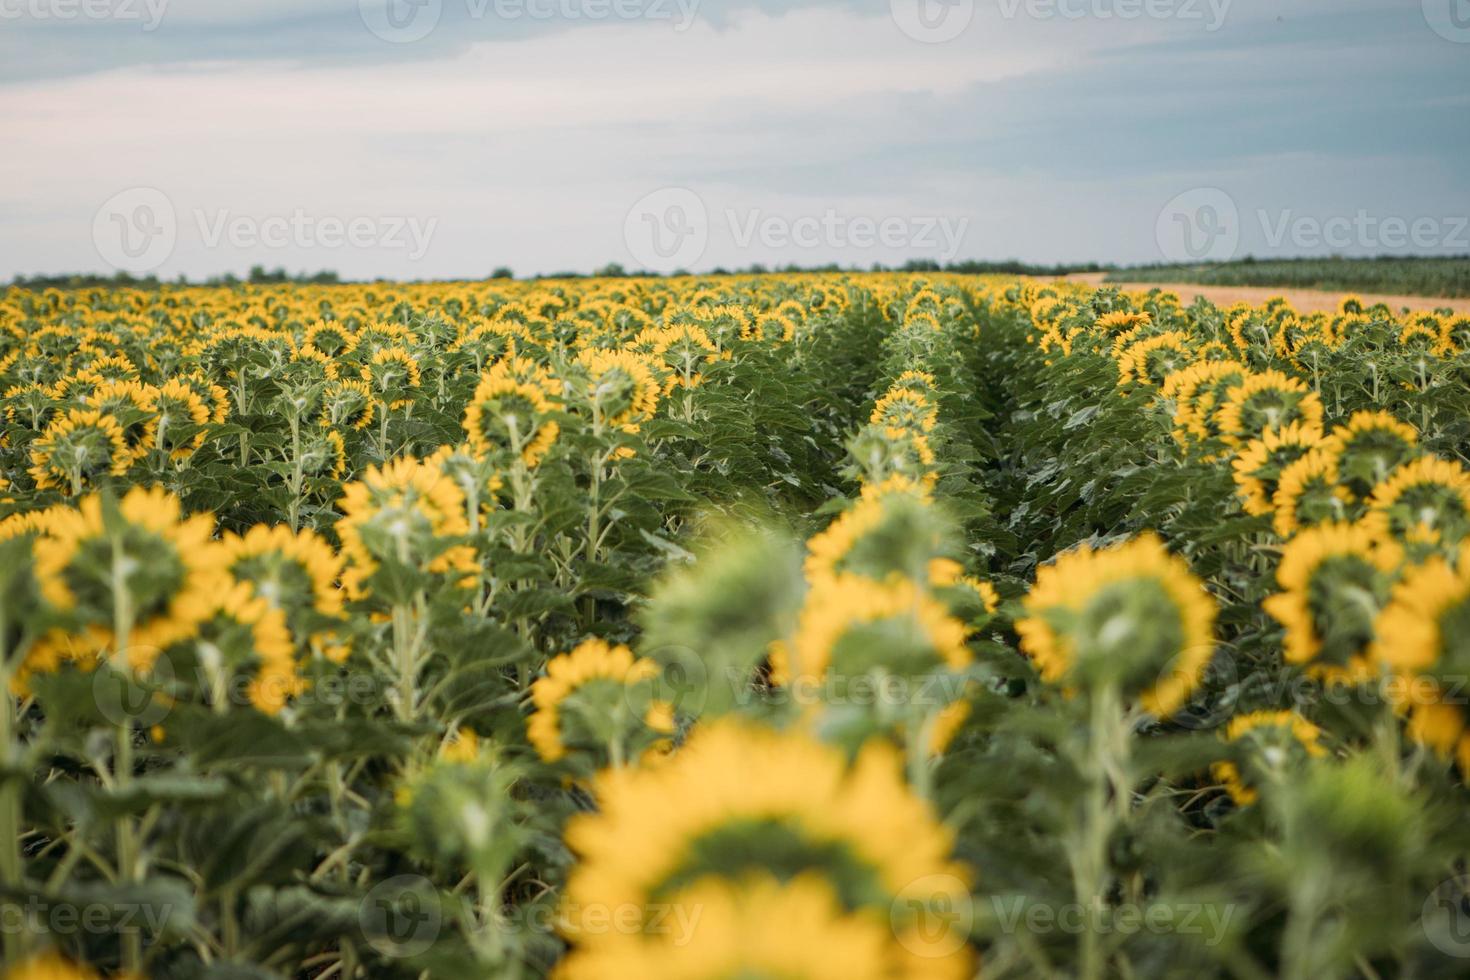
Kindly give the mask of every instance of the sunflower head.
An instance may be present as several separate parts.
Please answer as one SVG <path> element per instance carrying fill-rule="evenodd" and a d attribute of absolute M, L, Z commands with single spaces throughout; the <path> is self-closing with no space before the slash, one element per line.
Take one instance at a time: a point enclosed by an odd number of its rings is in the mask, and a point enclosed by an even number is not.
<path fill-rule="evenodd" d="M 1386 411 L 1358 411 L 1344 424 L 1334 429 L 1328 439 L 1328 444 L 1336 453 L 1343 483 L 1360 499 L 1368 498 L 1375 486 L 1385 480 L 1392 472 L 1418 455 L 1418 432 Z"/>
<path fill-rule="evenodd" d="M 1213 654 L 1216 604 L 1184 560 L 1169 554 L 1157 536 L 1146 534 L 1103 550 L 1084 545 L 1038 571 L 1037 581 L 1023 603 L 1027 615 L 1016 624 L 1023 650 L 1034 659 L 1044 679 L 1079 689 L 1112 686 L 1150 712 L 1166 717 L 1180 707 L 1198 684 Z"/>
<path fill-rule="evenodd" d="M 464 497 L 458 486 L 433 463 L 405 457 L 377 467 L 370 467 L 361 480 L 344 486 L 344 496 L 339 505 L 343 515 L 336 528 L 348 563 L 342 579 L 351 596 L 361 595 L 366 582 L 385 566 L 395 571 L 379 581 L 383 588 L 401 588 L 403 575 L 410 579 L 427 574 L 449 573 L 460 579 L 476 570 L 473 549 L 462 542 L 468 531 Z"/>
<path fill-rule="evenodd" d="M 1337 453 L 1329 447 L 1319 445 L 1284 468 L 1272 499 L 1274 513 L 1272 525 L 1279 536 L 1287 538 L 1304 528 L 1328 521 L 1344 521 L 1356 516 L 1359 509 L 1348 490 L 1340 484 Z"/>
<path fill-rule="evenodd" d="M 211 541 L 214 521 L 208 513 L 183 518 L 178 499 L 161 489 L 137 487 L 120 499 L 93 495 L 83 499 L 76 510 L 58 511 L 33 546 L 37 577 L 44 599 L 70 619 L 74 627 L 93 637 L 97 645 L 127 655 L 132 666 L 145 670 L 162 647 L 193 634 L 198 624 L 212 612 L 215 597 L 229 584 L 218 545 Z M 115 633 L 118 628 L 128 631 L 122 638 Z"/>
<path fill-rule="evenodd" d="M 647 357 L 631 351 L 608 351 L 586 350 L 578 356 L 577 363 L 581 370 L 576 393 L 589 412 L 594 424 L 620 428 L 632 432 L 656 412 L 661 385 L 655 378 Z"/>
<path fill-rule="evenodd" d="M 1362 525 L 1329 522 L 1304 530 L 1288 541 L 1276 573 L 1280 591 L 1264 601 L 1264 608 L 1286 631 L 1284 654 L 1287 661 L 1302 667 L 1311 675 L 1326 682 L 1359 682 L 1376 673 L 1367 653 L 1375 637 L 1375 620 L 1386 598 L 1400 555 L 1398 549 Z"/>
<path fill-rule="evenodd" d="M 490 458 L 498 465 L 505 466 L 518 459 L 528 467 L 538 466 L 561 433 L 559 424 L 549 416 L 561 406 L 552 395 L 552 380 L 544 370 L 527 362 L 511 359 L 498 363 L 482 377 L 466 409 L 463 424 L 469 446 L 477 453 Z"/>
<path fill-rule="evenodd" d="M 1405 545 L 1416 562 L 1436 552 L 1450 554 L 1470 532 L 1470 474 L 1458 463 L 1430 456 L 1423 456 L 1399 467 L 1374 488 L 1368 502 L 1368 513 L 1364 520 L 1377 533 L 1391 537 Z"/>
<path fill-rule="evenodd" d="M 58 489 L 73 495 L 102 483 L 106 477 L 119 477 L 126 473 L 135 457 L 122 428 L 112 416 L 90 409 L 73 408 L 50 423 L 30 448 L 30 474 L 39 489 Z"/>
<path fill-rule="evenodd" d="M 939 556 L 950 531 L 932 503 L 924 485 L 902 477 L 894 477 L 880 484 L 870 485 L 859 500 L 822 531 L 809 539 L 805 573 L 813 582 L 840 574 L 850 574 L 882 582 L 893 575 L 922 580 L 931 560 Z"/>
<path fill-rule="evenodd" d="M 1246 513 L 1256 517 L 1274 512 L 1273 498 L 1284 469 L 1319 444 L 1323 436 L 1320 429 L 1300 423 L 1293 423 L 1278 430 L 1269 430 L 1243 447 L 1233 463 L 1234 479 Z"/>
<path fill-rule="evenodd" d="M 575 948 L 571 965 L 586 964 L 586 976 L 606 975 L 598 965 L 629 955 L 659 976 L 674 965 L 667 937 L 659 936 L 660 909 L 718 900 L 716 890 L 750 895 L 751 915 L 788 907 L 772 880 L 811 893 L 801 904 L 839 921 L 878 923 L 860 948 L 875 959 L 860 972 L 889 961 L 927 970 L 908 975 L 961 976 L 973 963 L 963 943 L 939 957 L 907 959 L 900 937 L 908 934 L 914 910 L 902 900 L 916 881 L 943 882 L 953 903 L 967 900 L 970 871 L 951 860 L 952 836 L 904 785 L 898 753 L 885 744 L 871 743 L 849 764 L 847 754 L 800 732 L 780 732 L 729 717 L 695 731 L 686 745 L 657 767 L 609 772 L 594 784 L 600 811 L 570 820 L 566 840 L 579 859 L 568 882 L 562 929 Z M 810 953 L 797 949 L 798 938 L 695 933 L 691 938 L 706 945 L 699 962 L 778 968 L 781 976 L 824 976 Z M 620 907 L 635 912 L 625 930 L 598 929 L 591 912 Z M 846 963 L 852 950 L 844 944 L 826 950 L 825 963 Z M 721 942 L 733 959 L 719 959 Z M 885 967 L 879 976 L 906 975 Z M 811 949 L 810 936 L 798 940 Z"/>
<path fill-rule="evenodd" d="M 652 683 L 660 673 L 654 661 L 634 657 L 628 647 L 590 637 L 569 652 L 550 659 L 544 676 L 535 681 L 530 689 L 533 712 L 527 726 L 528 739 L 544 761 L 557 763 L 571 755 L 584 771 L 636 758 L 674 731 L 674 706 L 655 698 Z"/>
<path fill-rule="evenodd" d="M 1326 755 L 1325 736 L 1321 729 L 1294 711 L 1261 711 L 1233 717 L 1222 735 L 1227 745 L 1228 758 L 1212 765 L 1213 777 L 1224 785 L 1233 800 L 1240 806 L 1250 805 L 1258 799 L 1261 787 L 1282 785 L 1316 758 Z"/>

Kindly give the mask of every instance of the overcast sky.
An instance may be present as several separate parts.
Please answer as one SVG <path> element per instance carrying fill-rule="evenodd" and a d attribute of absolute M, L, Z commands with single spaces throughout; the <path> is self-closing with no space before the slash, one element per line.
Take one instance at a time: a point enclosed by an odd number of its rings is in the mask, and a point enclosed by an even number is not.
<path fill-rule="evenodd" d="M 801 3 L 700 0 L 0 0 L 0 276 L 119 269 L 201 277 L 261 264 L 365 278 L 477 278 L 504 264 L 523 274 L 620 264 L 632 268 L 895 262 L 911 258 L 1139 262 L 1252 254 L 1470 254 L 1470 0 L 871 0 Z"/>

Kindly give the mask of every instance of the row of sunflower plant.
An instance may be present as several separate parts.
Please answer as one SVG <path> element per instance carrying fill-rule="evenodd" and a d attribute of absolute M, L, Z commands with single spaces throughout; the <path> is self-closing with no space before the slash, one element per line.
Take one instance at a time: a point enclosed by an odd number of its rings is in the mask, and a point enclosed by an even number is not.
<path fill-rule="evenodd" d="M 1397 315 L 1349 297 L 1337 316 L 1296 314 L 1283 300 L 1258 308 L 1180 307 L 1175 297 L 1031 282 L 994 289 L 980 302 L 993 381 L 1010 391 L 1005 457 L 992 474 L 997 506 L 1010 516 L 1010 571 L 1036 574 L 1016 633 L 1042 678 L 1089 704 L 1091 771 L 1108 774 L 1093 795 L 1092 852 L 1069 861 L 1079 895 L 1115 912 L 1135 897 L 1201 888 L 1234 923 L 1199 950 L 1215 969 L 1238 975 L 1340 976 L 1455 975 L 1467 951 L 1454 927 L 1463 920 L 1465 840 L 1456 828 L 1467 767 L 1463 655 L 1470 598 L 1470 476 L 1463 464 L 1467 323 L 1444 312 Z M 1146 962 L 1143 944 L 1108 933 L 1082 952 L 1084 972 Z"/>

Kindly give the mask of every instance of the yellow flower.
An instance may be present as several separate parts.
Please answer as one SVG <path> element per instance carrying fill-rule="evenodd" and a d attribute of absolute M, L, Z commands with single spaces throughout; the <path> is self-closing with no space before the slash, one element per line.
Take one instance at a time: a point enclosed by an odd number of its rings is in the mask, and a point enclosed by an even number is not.
<path fill-rule="evenodd" d="M 1282 591 L 1264 600 L 1263 608 L 1286 629 L 1284 656 L 1288 662 L 1305 667 L 1310 675 L 1329 682 L 1356 682 L 1370 678 L 1375 672 L 1367 654 L 1374 637 L 1374 620 L 1382 603 L 1387 581 L 1399 563 L 1399 550 L 1360 524 L 1325 523 L 1301 532 L 1286 545 L 1275 577 Z"/>
<path fill-rule="evenodd" d="M 635 658 L 627 646 L 613 646 L 596 637 L 585 640 L 570 652 L 553 658 L 548 662 L 546 674 L 531 685 L 531 699 L 534 710 L 527 724 L 527 737 L 542 759 L 549 762 L 558 761 L 568 753 L 561 724 L 561 707 L 566 698 L 586 685 L 601 680 L 625 687 L 658 676 L 658 667 L 652 660 Z M 672 732 L 673 726 L 672 708 L 665 703 L 653 702 L 642 721 L 655 731 Z"/>
<path fill-rule="evenodd" d="M 1334 428 L 1324 447 L 1336 451 L 1345 482 L 1360 500 L 1368 497 L 1374 486 L 1384 481 L 1399 466 L 1413 459 L 1417 455 L 1418 434 L 1414 427 L 1397 419 L 1388 411 L 1357 411 L 1347 423 Z"/>
<path fill-rule="evenodd" d="M 1310 451 L 1290 464 L 1282 471 L 1272 501 L 1274 508 L 1273 528 L 1280 537 L 1289 538 L 1303 527 L 1329 520 L 1345 520 L 1352 502 L 1352 494 L 1339 484 L 1338 460 L 1335 451 L 1323 446 Z"/>
<path fill-rule="evenodd" d="M 464 498 L 459 486 L 435 465 L 411 458 L 402 458 L 377 467 L 370 467 L 361 480 L 346 485 L 339 506 L 343 515 L 336 528 L 348 566 L 341 578 L 350 596 L 361 596 L 364 583 L 386 559 L 429 573 L 473 573 L 477 568 L 473 548 L 465 544 L 444 548 L 442 539 L 468 535 Z"/>
<path fill-rule="evenodd" d="M 1259 762 L 1260 768 L 1286 776 L 1285 768 L 1291 761 L 1291 750 L 1297 747 L 1307 758 L 1319 758 L 1325 755 L 1324 734 L 1320 728 L 1292 710 L 1262 711 L 1233 717 L 1223 734 L 1224 740 L 1236 746 L 1250 742 L 1254 762 Z M 1225 760 L 1212 764 L 1212 776 L 1223 785 L 1236 804 L 1247 807 L 1260 797 L 1255 778 L 1242 772 L 1241 766 L 1234 760 Z"/>
<path fill-rule="evenodd" d="M 385 402 L 389 408 L 395 410 L 412 404 L 411 392 L 406 390 L 419 388 L 421 375 L 418 363 L 407 350 L 396 346 L 379 348 L 372 356 L 368 364 L 361 367 L 360 376 L 380 402 Z M 409 397 L 390 397 L 396 394 L 409 394 Z"/>
<path fill-rule="evenodd" d="M 338 581 L 344 563 L 328 542 L 312 531 L 304 528 L 294 533 L 285 525 L 259 525 L 250 528 L 243 536 L 232 532 L 226 533 L 220 541 L 233 577 L 251 585 L 256 593 L 273 607 L 295 613 L 309 608 L 322 616 L 335 617 L 341 615 L 344 597 Z"/>
<path fill-rule="evenodd" d="M 115 419 L 96 410 L 73 408 L 51 423 L 32 446 L 30 473 L 39 489 L 60 488 L 71 494 L 95 485 L 102 475 L 121 476 L 126 473 L 133 459 L 122 428 Z"/>
<path fill-rule="evenodd" d="M 552 382 L 548 374 L 538 366 L 513 358 L 496 364 L 482 377 L 466 409 L 463 422 L 469 446 L 478 454 L 507 452 L 518 456 L 528 468 L 537 466 L 555 441 L 560 431 L 558 423 L 545 416 L 560 407 L 549 394 Z"/>
<path fill-rule="evenodd" d="M 53 951 L 48 951 L 9 966 L 3 974 L 3 980 L 99 980 L 99 974 L 88 966 L 74 963 Z"/>
<path fill-rule="evenodd" d="M 959 980 L 970 975 L 965 957 L 923 958 L 923 946 L 898 944 L 885 917 L 856 914 L 844 908 L 836 892 L 817 874 L 805 873 L 783 883 L 762 871 L 734 884 L 710 875 L 675 893 L 660 906 L 670 912 L 645 938 L 573 952 L 557 971 L 562 980 L 604 980 L 608 978 L 638 978 L 642 980 L 723 980 L 740 977 L 794 980 L 941 980 Z"/>
<path fill-rule="evenodd" d="M 587 373 L 587 400 L 592 409 L 595 423 L 624 429 L 629 432 L 636 432 L 640 423 L 652 417 L 657 408 L 660 386 L 655 380 L 648 362 L 642 355 L 629 351 L 584 350 L 578 355 L 577 362 Z"/>
<path fill-rule="evenodd" d="M 1283 470 L 1318 444 L 1322 438 L 1322 429 L 1302 423 L 1292 423 L 1278 430 L 1269 430 L 1246 445 L 1239 453 L 1233 463 L 1234 479 L 1246 513 L 1252 516 L 1262 516 L 1272 513 L 1274 506 L 1272 499 Z"/>
<path fill-rule="evenodd" d="M 1377 619 L 1374 655 L 1405 683 L 1398 688 L 1401 706 L 1409 712 L 1409 736 L 1458 761 L 1462 773 L 1470 779 L 1470 734 L 1463 694 L 1466 676 L 1470 676 L 1470 544 L 1461 545 L 1453 567 L 1443 556 L 1433 556 L 1424 564 L 1408 571 L 1392 593 L 1391 600 Z"/>
<path fill-rule="evenodd" d="M 1390 476 L 1375 487 L 1368 502 L 1369 511 L 1364 521 L 1374 532 L 1400 540 L 1452 546 L 1470 530 L 1470 476 L 1460 464 L 1430 456 L 1423 456 L 1394 470 Z"/>
<path fill-rule="evenodd" d="M 1231 445 L 1254 438 L 1266 431 L 1281 428 L 1292 422 L 1304 422 L 1317 427 L 1321 426 L 1323 411 L 1320 397 L 1314 392 L 1309 391 L 1303 382 L 1276 370 L 1250 375 L 1228 390 L 1224 404 L 1220 408 L 1218 418 L 1222 437 Z"/>
<path fill-rule="evenodd" d="M 1149 532 L 1125 542 L 1100 550 L 1085 544 L 1038 570 L 1036 582 L 1022 603 L 1027 615 L 1016 624 L 1023 651 L 1033 657 L 1044 680 L 1071 686 L 1100 677 L 1116 677 L 1126 695 L 1136 696 L 1146 711 L 1166 717 L 1182 706 L 1198 683 L 1213 654 L 1216 603 L 1183 559 L 1169 554 L 1160 538 Z"/>
<path fill-rule="evenodd" d="M 230 584 L 219 547 L 211 540 L 215 520 L 208 513 L 182 518 L 178 499 L 161 488 L 135 487 L 116 506 L 116 520 L 106 516 L 102 499 L 96 494 L 83 498 L 77 510 L 57 511 L 46 534 L 34 542 L 35 569 L 42 595 L 52 606 L 77 618 L 97 649 L 112 647 L 114 653 L 124 654 L 134 669 L 146 671 L 163 647 L 192 635 L 198 624 L 214 611 L 218 597 Z M 113 628 L 125 610 L 132 618 L 127 650 L 117 650 Z"/>
<path fill-rule="evenodd" d="M 914 676 L 946 667 L 962 671 L 972 660 L 964 624 L 950 616 L 946 607 L 907 579 L 895 577 L 883 583 L 844 573 L 814 582 L 801 611 L 789 651 L 794 661 L 787 664 L 783 649 L 772 655 L 772 678 L 775 683 L 814 682 L 833 672 L 843 680 L 866 672 L 873 664 L 874 650 L 880 650 L 885 659 L 880 663 L 887 672 Z"/>
<path fill-rule="evenodd" d="M 650 917 L 660 905 L 714 880 L 736 889 L 777 864 L 793 876 L 805 874 L 832 887 L 840 907 L 875 919 L 882 926 L 885 955 L 902 956 L 898 936 L 907 934 L 907 923 L 889 924 L 896 898 L 917 881 L 932 881 L 952 903 L 968 900 L 969 869 L 951 860 L 953 835 L 904 784 L 900 756 L 890 744 L 870 741 L 850 767 L 843 752 L 801 732 L 779 732 L 728 716 L 694 732 L 688 743 L 655 768 L 605 771 L 594 786 L 600 812 L 572 817 L 565 838 L 578 860 L 567 883 L 563 930 L 579 951 L 610 952 L 638 942 L 648 920 L 634 930 L 600 931 L 584 912 L 629 907 Z M 930 968 L 947 977 L 972 965 L 967 949 L 934 956 Z M 827 956 L 846 957 L 846 950 L 835 947 Z"/>

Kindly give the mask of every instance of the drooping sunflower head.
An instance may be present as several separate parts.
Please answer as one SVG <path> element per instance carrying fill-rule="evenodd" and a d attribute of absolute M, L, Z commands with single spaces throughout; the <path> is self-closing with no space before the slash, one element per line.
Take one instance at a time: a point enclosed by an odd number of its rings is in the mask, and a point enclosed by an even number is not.
<path fill-rule="evenodd" d="M 894 574 L 920 580 L 931 559 L 939 555 L 948 529 L 932 505 L 926 488 L 920 483 L 898 476 L 875 486 L 821 532 L 809 539 L 805 573 L 814 582 L 840 574 L 851 574 L 882 582 Z"/>
<path fill-rule="evenodd" d="M 1403 543 L 1416 560 L 1436 551 L 1451 553 L 1470 532 L 1470 476 L 1460 464 L 1432 456 L 1423 456 L 1399 467 L 1374 488 L 1368 502 L 1369 511 L 1364 519 L 1375 532 Z"/>
<path fill-rule="evenodd" d="M 1387 596 L 1400 559 L 1400 550 L 1360 524 L 1325 523 L 1298 533 L 1285 547 L 1276 575 L 1279 592 L 1267 598 L 1262 608 L 1286 629 L 1283 652 L 1287 662 L 1303 667 L 1313 678 L 1332 683 L 1353 683 L 1368 679 L 1375 671 L 1368 654 L 1375 637 L 1375 621 Z"/>
<path fill-rule="evenodd" d="M 590 411 L 594 423 L 633 431 L 656 412 L 661 385 L 655 378 L 648 359 L 644 356 L 630 351 L 609 351 L 587 350 L 578 355 L 577 362 L 582 371 L 578 393 Z"/>
<path fill-rule="evenodd" d="M 323 391 L 321 403 L 322 424 L 331 428 L 361 430 L 367 429 L 374 421 L 377 401 L 367 383 L 359 380 L 344 379 L 328 383 Z"/>
<path fill-rule="evenodd" d="M 1279 537 L 1288 538 L 1302 529 L 1327 521 L 1344 521 L 1355 517 L 1358 511 L 1351 494 L 1340 482 L 1337 452 L 1325 446 L 1318 446 L 1289 464 L 1281 473 L 1278 485 L 1272 499 L 1274 513 L 1273 526 Z"/>
<path fill-rule="evenodd" d="M 341 615 L 344 598 L 338 581 L 342 571 L 342 560 L 325 540 L 308 528 L 293 533 L 286 525 L 260 525 L 251 526 L 244 535 L 227 533 L 220 542 L 231 573 L 237 580 L 247 583 L 270 607 L 284 611 L 292 622 L 299 627 L 320 617 L 335 618 Z"/>
<path fill-rule="evenodd" d="M 937 421 L 938 408 L 928 395 L 896 386 L 877 400 L 870 417 L 870 423 L 887 428 L 893 428 L 916 433 L 926 433 L 932 431 Z"/>
<path fill-rule="evenodd" d="M 659 673 L 654 661 L 634 657 L 627 646 L 610 644 L 599 638 L 588 638 L 570 652 L 554 657 L 547 663 L 546 674 L 531 685 L 532 714 L 527 725 L 527 737 L 543 761 L 558 762 L 573 752 L 599 764 L 635 758 L 674 729 L 674 707 L 653 697 L 650 683 Z"/>
<path fill-rule="evenodd" d="M 744 340 L 761 342 L 769 345 L 787 343 L 791 342 L 795 337 L 797 329 L 797 323 L 789 317 L 778 313 L 768 312 L 756 316 L 750 325 L 742 328 L 740 336 Z"/>
<path fill-rule="evenodd" d="M 473 549 L 458 540 L 468 533 L 463 493 L 437 466 L 412 458 L 403 458 L 367 470 L 362 479 L 346 485 L 339 507 L 343 515 L 336 527 L 348 565 L 342 576 L 350 595 L 360 595 L 368 578 L 384 563 L 418 573 L 455 573 L 462 576 L 475 570 Z"/>
<path fill-rule="evenodd" d="M 549 416 L 561 406 L 552 396 L 552 381 L 543 369 L 515 358 L 498 363 L 482 377 L 466 409 L 463 424 L 468 443 L 475 452 L 491 457 L 504 465 L 517 458 L 529 467 L 537 467 L 560 434 L 560 425 Z"/>
<path fill-rule="evenodd" d="M 204 430 L 210 419 L 210 412 L 204 401 L 194 389 L 179 379 L 169 379 L 156 393 L 154 407 L 157 414 L 153 424 L 150 442 L 175 460 L 186 459 L 202 445 L 206 434 Z"/>
<path fill-rule="evenodd" d="M 1321 429 L 1302 423 L 1292 423 L 1278 430 L 1268 430 L 1241 449 L 1232 465 L 1237 491 L 1246 512 L 1254 517 L 1272 513 L 1274 509 L 1273 497 L 1284 469 L 1318 445 L 1322 439 Z"/>
<path fill-rule="evenodd" d="M 402 408 L 412 403 L 412 390 L 419 387 L 421 374 L 419 364 L 405 348 L 398 346 L 385 346 L 375 351 L 368 363 L 361 368 L 361 378 L 366 383 L 376 399 L 392 409 Z"/>
<path fill-rule="evenodd" d="M 1193 359 L 1190 336 L 1182 331 L 1167 331 L 1130 344 L 1118 355 L 1119 387 L 1125 387 L 1135 384 L 1161 385 L 1167 376 L 1189 365 Z"/>
<path fill-rule="evenodd" d="M 1084 545 L 1039 570 L 1036 582 L 1023 602 L 1027 616 L 1016 623 L 1022 649 L 1034 659 L 1044 679 L 1078 689 L 1111 685 L 1155 715 L 1166 716 L 1178 709 L 1197 685 L 1214 652 L 1215 601 L 1181 558 L 1169 554 L 1161 541 L 1150 533 L 1101 550 Z"/>
<path fill-rule="evenodd" d="M 1465 544 L 1455 553 L 1453 563 L 1439 554 L 1405 573 L 1377 621 L 1375 656 L 1403 682 L 1397 688 L 1402 706 L 1409 714 L 1409 735 L 1444 755 L 1456 759 L 1463 774 L 1470 780 L 1470 714 L 1462 694 L 1470 671 L 1470 544 Z"/>
<path fill-rule="evenodd" d="M 1227 390 L 1243 382 L 1248 372 L 1245 366 L 1234 360 L 1198 362 L 1173 373 L 1165 378 L 1161 387 L 1161 395 L 1174 403 L 1175 438 L 1183 445 L 1205 443 L 1220 436 L 1217 411 Z"/>
<path fill-rule="evenodd" d="M 212 597 L 213 609 L 197 626 L 193 634 L 173 644 L 168 651 L 169 661 L 177 677 L 207 677 L 213 674 L 226 680 L 221 690 L 231 696 L 236 690 L 256 709 L 266 714 L 277 715 L 291 699 L 306 690 L 305 680 L 297 673 L 296 645 L 284 610 L 271 604 L 248 582 L 234 582 Z M 199 693 L 213 698 L 221 692 L 205 690 Z"/>
<path fill-rule="evenodd" d="M 343 322 L 320 320 L 307 328 L 301 344 L 301 348 L 312 350 L 328 358 L 337 358 L 349 355 L 354 351 L 357 345 L 357 338 L 355 332 Z"/>
<path fill-rule="evenodd" d="M 1223 734 L 1229 757 L 1212 765 L 1212 774 L 1225 788 L 1238 806 L 1249 806 L 1257 800 L 1263 787 L 1281 785 L 1298 773 L 1314 759 L 1326 755 L 1325 736 L 1320 728 L 1293 710 L 1255 712 L 1233 718 Z"/>
<path fill-rule="evenodd" d="M 72 408 L 53 420 L 30 447 L 31 466 L 29 471 L 39 490 L 55 488 L 73 495 L 98 485 L 107 476 L 118 477 L 126 473 L 134 458 L 122 428 L 112 416 L 90 409 Z"/>
<path fill-rule="evenodd" d="M 1302 422 L 1320 427 L 1323 413 L 1320 397 L 1314 392 L 1309 391 L 1303 382 L 1277 371 L 1267 371 L 1247 376 L 1240 384 L 1230 388 L 1220 409 L 1218 420 L 1222 437 L 1232 445 L 1255 437 L 1266 431 L 1279 429 L 1293 422 Z"/>
<path fill-rule="evenodd" d="M 920 949 L 934 956 L 908 954 L 907 938 L 921 912 L 901 900 L 917 882 L 931 882 L 954 905 L 967 899 L 971 873 L 951 859 L 952 837 L 923 802 L 904 786 L 898 754 L 883 742 L 869 743 L 850 766 L 845 753 L 799 731 L 781 732 L 728 717 L 697 730 L 686 745 L 657 767 L 606 772 L 595 785 L 600 812 L 572 818 L 567 827 L 566 840 L 578 859 L 567 886 L 562 929 L 575 948 L 570 964 L 596 973 L 598 963 L 616 963 L 622 954 L 657 971 L 671 966 L 670 936 L 660 934 L 661 909 L 694 907 L 701 899 L 717 902 L 717 893 L 748 896 L 767 913 L 786 907 L 785 889 L 797 890 L 802 909 L 823 911 L 811 925 L 834 937 L 832 921 L 880 923 L 882 929 L 854 930 L 879 963 L 897 962 L 878 976 L 957 976 L 973 968 L 969 948 Z M 696 931 L 689 939 L 704 944 L 705 956 L 680 962 L 720 965 L 718 948 L 731 949 L 735 964 L 780 963 L 782 977 L 827 976 L 826 972 L 807 973 L 802 964 L 822 969 L 789 941 L 758 934 L 726 936 Z M 637 909 L 642 918 L 619 930 L 598 929 L 587 911 L 609 908 Z M 854 949 L 842 946 L 828 950 L 830 964 L 846 963 Z"/>
<path fill-rule="evenodd" d="M 1418 455 L 1418 433 L 1413 427 L 1397 419 L 1388 411 L 1358 411 L 1345 424 L 1335 427 L 1328 438 L 1329 445 L 1336 451 L 1343 482 L 1361 500 L 1371 495 L 1373 487 L 1382 482 L 1395 470 Z"/>
<path fill-rule="evenodd" d="M 966 668 L 974 657 L 966 642 L 969 633 L 963 622 L 953 616 L 946 605 L 914 581 L 898 577 L 879 582 L 853 575 L 839 575 L 814 581 L 800 613 L 792 641 L 772 651 L 772 678 L 777 684 L 826 682 L 833 690 L 845 690 L 868 682 L 875 676 L 926 678 Z M 933 687 L 909 686 L 903 693 L 935 700 L 937 692 Z"/>
<path fill-rule="evenodd" d="M 211 611 L 216 597 L 228 583 L 220 550 L 212 538 L 214 519 L 206 513 L 183 518 L 178 499 L 162 489 L 134 487 L 120 501 L 93 494 L 83 499 L 76 510 L 56 511 L 46 534 L 33 543 L 37 577 L 44 599 L 83 630 L 125 654 L 133 667 L 145 670 L 163 647 L 189 635 Z M 120 624 L 129 634 L 119 638 L 114 631 Z"/>

